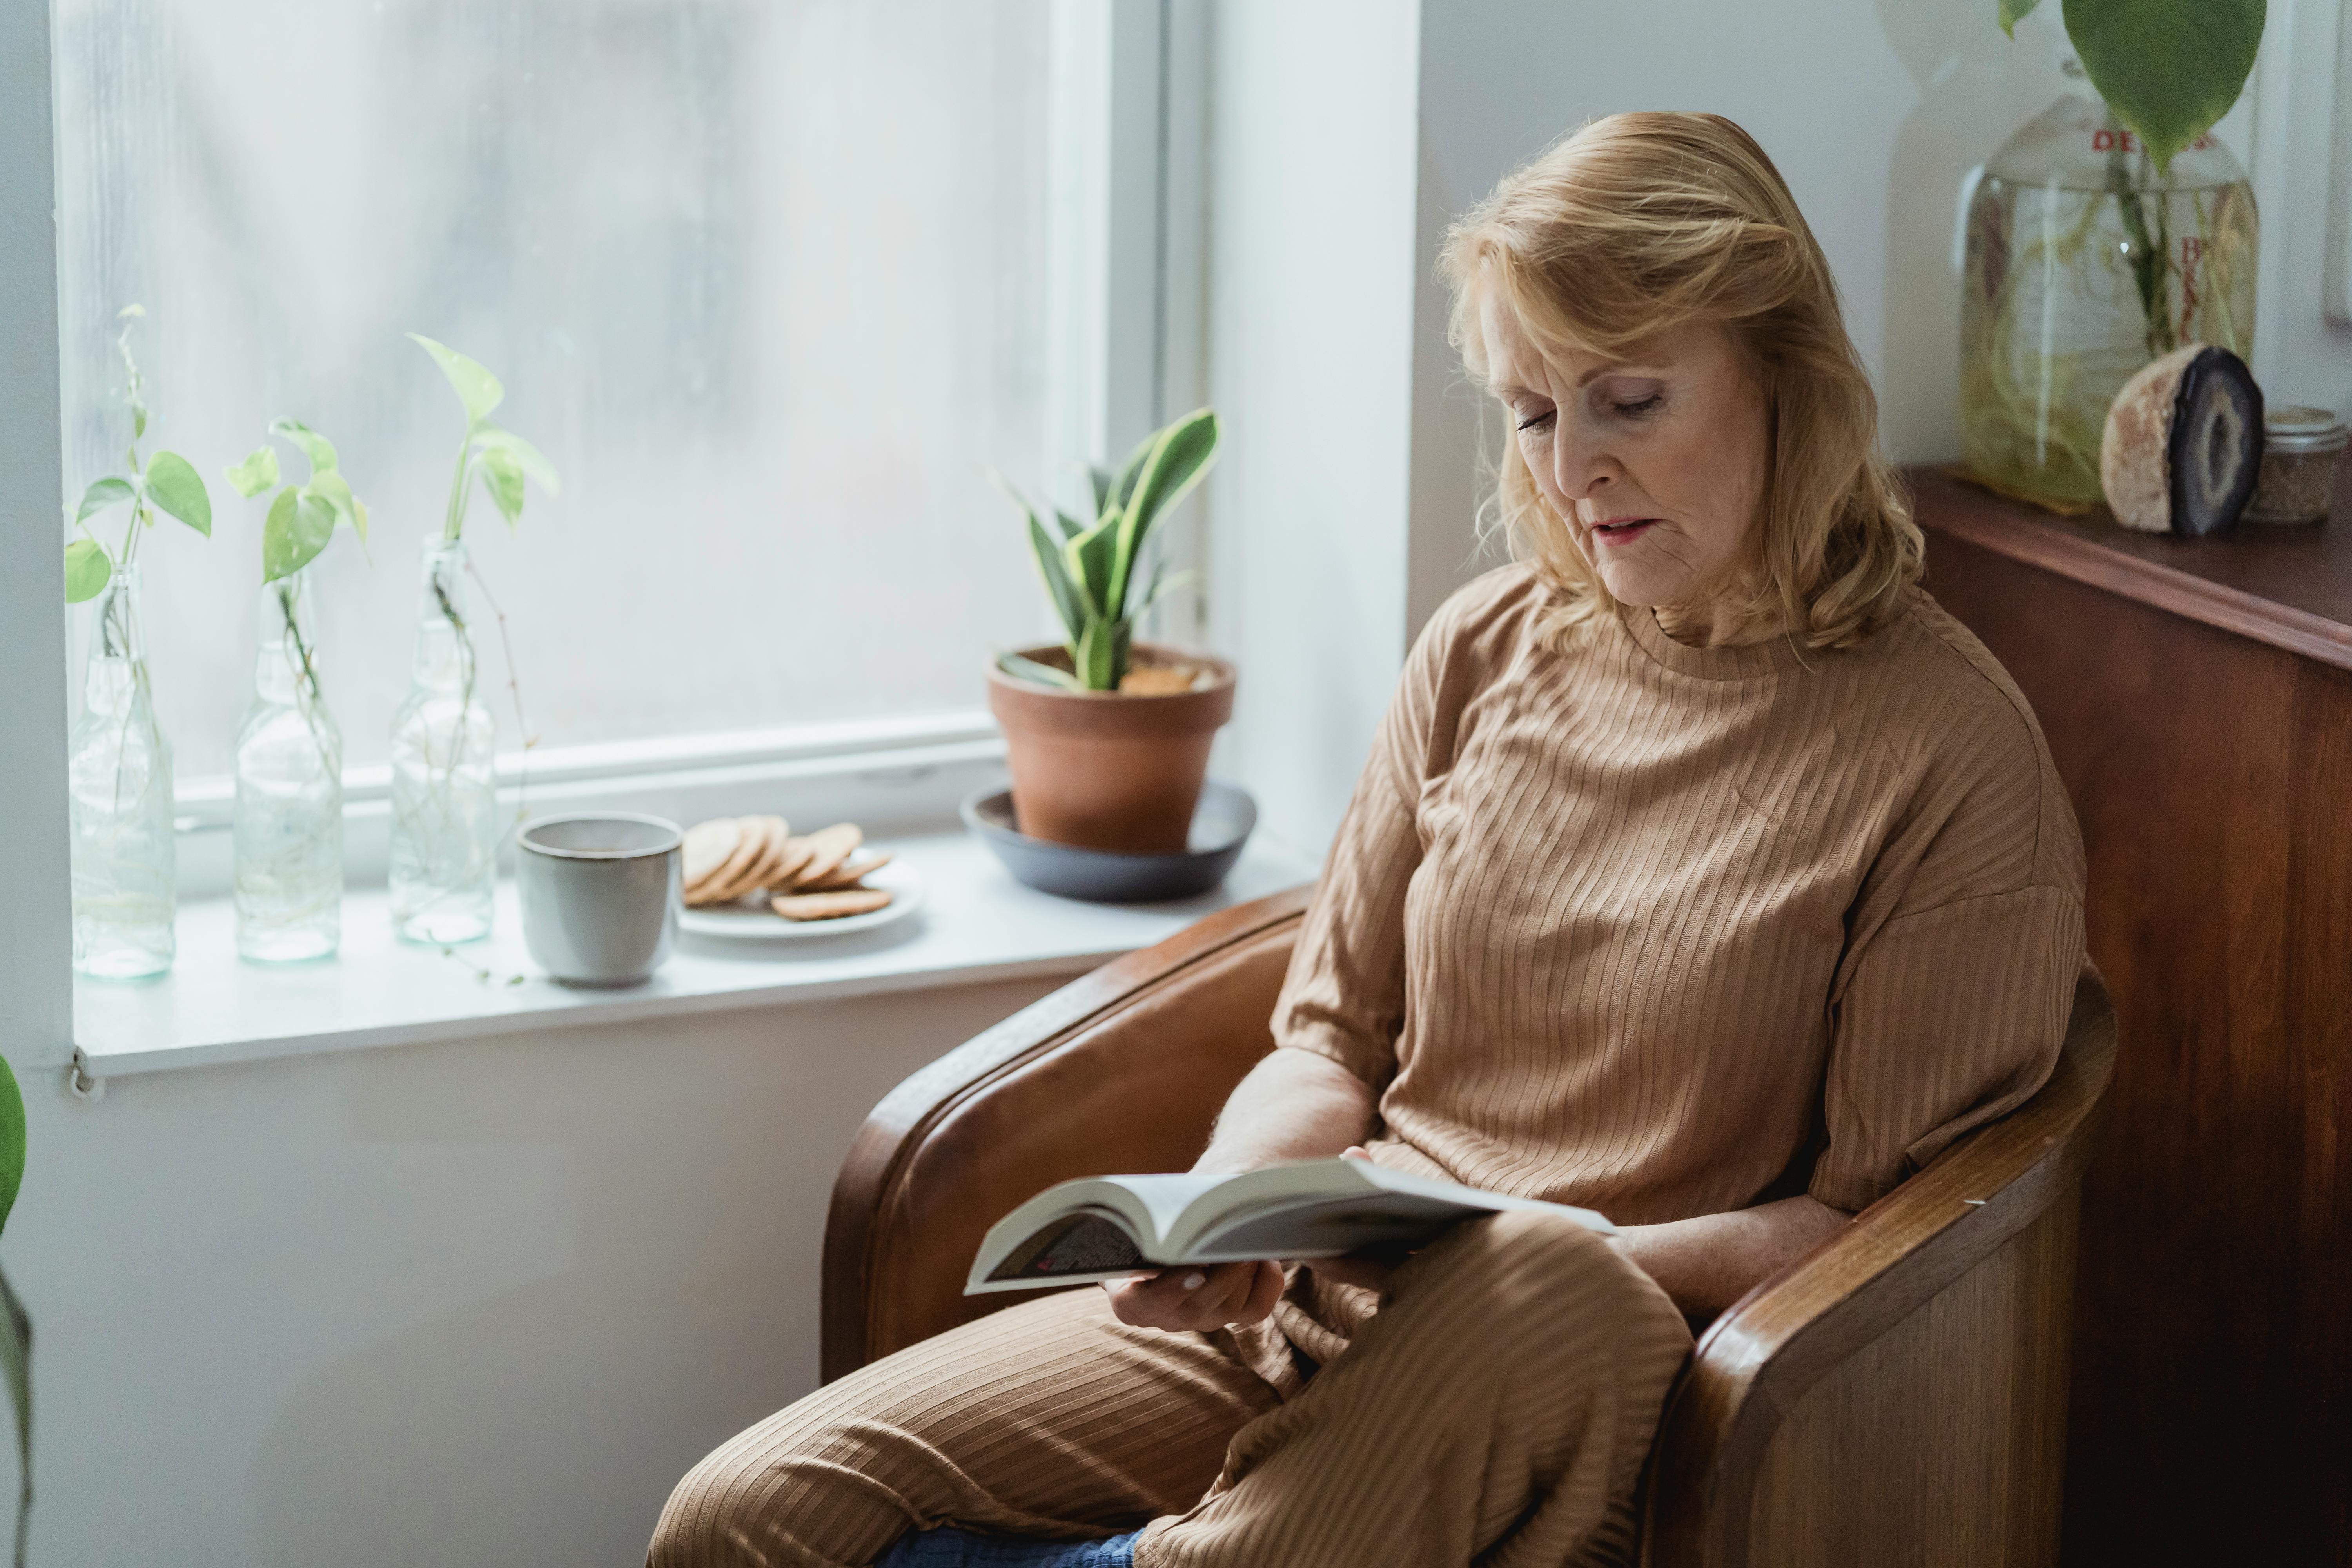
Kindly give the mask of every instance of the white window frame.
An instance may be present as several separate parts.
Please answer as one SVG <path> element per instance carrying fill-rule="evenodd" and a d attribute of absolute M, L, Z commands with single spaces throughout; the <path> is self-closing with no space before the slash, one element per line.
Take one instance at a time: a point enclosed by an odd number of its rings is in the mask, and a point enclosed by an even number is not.
<path fill-rule="evenodd" d="M 1053 0 L 1051 110 L 1055 154 L 1051 298 L 1072 302 L 1054 321 L 1047 450 L 1037 454 L 1042 477 L 1078 461 L 1107 463 L 1173 414 L 1198 405 L 1202 385 L 1205 0 Z M 0 775 L 7 786 L 0 824 L 0 1052 L 23 1066 L 64 1066 L 74 1053 L 66 759 L 69 619 L 61 597 L 63 458 L 49 6 L 0 6 L 0 341 L 10 344 L 0 389 Z M 846 787 L 897 784 L 887 813 L 902 820 L 948 818 L 957 797 L 1002 757 L 1002 742 L 982 707 L 929 716 L 676 737 L 531 752 L 526 772 L 533 805 L 581 798 L 687 807 L 751 790 L 824 800 Z M 183 780 L 179 795 L 183 895 L 221 891 L 227 882 L 229 787 L 224 777 Z M 380 766 L 347 775 L 347 847 L 354 882 L 380 875 L 389 777 Z M 1206 615 L 1197 597 L 1157 616 L 1156 635 L 1184 641 Z M 1198 511 L 1170 540 L 1179 567 L 1204 558 L 1205 515 Z M 511 789 L 526 777 L 523 757 L 501 758 L 501 780 Z M 1003 548 L 1022 547 L 1008 519 Z"/>

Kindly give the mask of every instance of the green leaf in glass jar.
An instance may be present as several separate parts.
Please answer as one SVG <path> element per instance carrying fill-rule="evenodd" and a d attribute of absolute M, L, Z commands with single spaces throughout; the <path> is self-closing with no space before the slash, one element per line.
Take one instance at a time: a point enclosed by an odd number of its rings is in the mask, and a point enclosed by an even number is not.
<path fill-rule="evenodd" d="M 131 499 L 135 493 L 133 487 L 123 479 L 109 477 L 94 481 L 85 492 L 78 509 L 75 521 L 79 523 L 100 511 Z"/>
<path fill-rule="evenodd" d="M 340 521 L 348 524 L 364 539 L 364 512 L 349 484 L 338 471 L 331 468 L 315 470 L 306 489 L 330 505 Z"/>
<path fill-rule="evenodd" d="M 479 462 L 483 486 L 510 526 L 519 521 L 525 500 L 525 474 L 520 463 L 507 452 L 493 449 L 483 453 Z"/>
<path fill-rule="evenodd" d="M 499 453 L 551 496 L 561 495 L 558 475 L 547 458 L 527 440 L 501 427 L 484 424 L 474 437 L 477 449 L 486 454 Z"/>
<path fill-rule="evenodd" d="M 248 499 L 257 496 L 279 483 L 280 470 L 274 448 L 266 444 L 257 448 L 246 458 L 227 470 L 226 477 L 239 494 Z"/>
<path fill-rule="evenodd" d="M 159 508 L 209 538 L 212 518 L 208 494 L 198 473 L 185 458 L 171 451 L 158 451 L 150 463 L 146 477 L 146 492 Z"/>
<path fill-rule="evenodd" d="M 329 501 L 306 488 L 289 486 L 278 494 L 265 521 L 263 541 L 264 582 L 268 583 L 293 574 L 314 559 L 331 539 L 338 513 Z"/>
<path fill-rule="evenodd" d="M 80 603 L 94 597 L 104 589 L 111 575 L 111 563 L 103 549 L 92 541 L 85 539 L 69 542 L 65 550 L 66 603 Z"/>
<path fill-rule="evenodd" d="M 431 355 L 460 398 L 467 413 L 469 425 L 479 423 L 504 400 L 504 389 L 498 377 L 479 363 L 439 342 L 412 331 L 406 334 Z"/>
<path fill-rule="evenodd" d="M 285 437 L 303 453 L 314 474 L 335 471 L 338 467 L 338 458 L 335 447 L 324 437 L 299 422 L 284 416 L 273 420 L 268 427 L 270 433 Z"/>
<path fill-rule="evenodd" d="M 2254 64 L 2265 21 L 2265 0 L 2063 0 L 2064 23 L 2087 77 L 2123 124 L 2141 138 L 2159 175 L 2174 155 L 2192 143 L 2233 107 Z"/>

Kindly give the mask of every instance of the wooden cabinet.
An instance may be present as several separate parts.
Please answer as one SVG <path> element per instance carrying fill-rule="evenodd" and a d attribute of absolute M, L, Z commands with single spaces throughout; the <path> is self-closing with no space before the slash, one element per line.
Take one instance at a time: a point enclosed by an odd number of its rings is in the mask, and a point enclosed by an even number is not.
<path fill-rule="evenodd" d="M 2064 1531 L 2069 1564 L 2352 1563 L 2352 506 L 2344 486 L 2331 522 L 2302 530 L 2257 527 L 2199 542 L 2127 534 L 2107 522 L 2068 522 L 1923 470 L 1911 476 L 1927 542 L 1927 586 L 2005 665 L 2034 707 L 2080 816 L 2089 859 L 2089 947 L 2115 993 L 2121 1037 L 2105 1144 L 2085 1178 Z"/>

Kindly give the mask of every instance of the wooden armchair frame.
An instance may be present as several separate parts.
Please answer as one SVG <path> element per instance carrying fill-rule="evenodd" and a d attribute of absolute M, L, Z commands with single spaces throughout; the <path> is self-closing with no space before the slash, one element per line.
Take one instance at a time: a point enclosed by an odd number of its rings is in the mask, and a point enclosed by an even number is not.
<path fill-rule="evenodd" d="M 1969 1134 L 1842 1232 L 1750 1292 L 1707 1328 L 1661 1423 L 1646 1482 L 1644 1559 L 1659 1568 L 1748 1568 L 1766 1564 L 2044 1564 L 2056 1563 L 2079 1184 L 2115 1059 L 2114 1014 L 2097 978 L 2079 983 L 2064 1049 L 2051 1081 L 2016 1113 Z M 1267 1020 L 1308 891 L 1303 889 L 1229 910 L 1076 981 L 913 1075 L 883 1100 L 860 1130 L 835 1185 L 824 1246 L 823 1361 L 827 1380 L 1009 1302 L 961 1295 L 968 1263 L 989 1224 L 1054 1181 L 1110 1170 L 1184 1169 L 1232 1087 L 1272 1045 Z"/>

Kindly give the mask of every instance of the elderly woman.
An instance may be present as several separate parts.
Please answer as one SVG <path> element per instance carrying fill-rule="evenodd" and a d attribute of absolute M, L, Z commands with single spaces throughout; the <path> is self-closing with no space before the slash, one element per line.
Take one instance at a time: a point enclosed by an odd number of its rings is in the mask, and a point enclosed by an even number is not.
<path fill-rule="evenodd" d="M 1221 1172 L 1340 1152 L 1479 1187 L 1601 1209 L 1623 1227 L 1613 1241 L 1540 1215 L 1465 1223 L 1398 1266 L 1370 1258 L 1176 1271 L 1031 1301 L 884 1360 L 778 1414 L 711 1455 L 671 1499 L 651 1555 L 660 1565 L 1093 1563 L 1180 1568 L 1332 1568 L 1377 1563 L 1551 1568 L 1628 1558 L 1636 1479 L 1690 1329 L 1817 1244 L 1960 1134 L 2028 1099 L 2053 1068 L 2084 946 L 2077 829 L 2032 712 L 1996 662 L 1917 585 L 1922 542 L 1874 450 L 1874 399 L 1842 323 L 1828 266 L 1775 168 L 1740 129 L 1712 115 L 1626 114 L 1594 122 L 1507 179 L 1450 237 L 1455 342 L 1510 420 L 1499 506 L 1520 561 L 1471 583 L 1439 611 L 1414 647 L 1305 922 L 1273 1025 L 1277 1047 L 1234 1089 L 1198 1168 Z"/>

